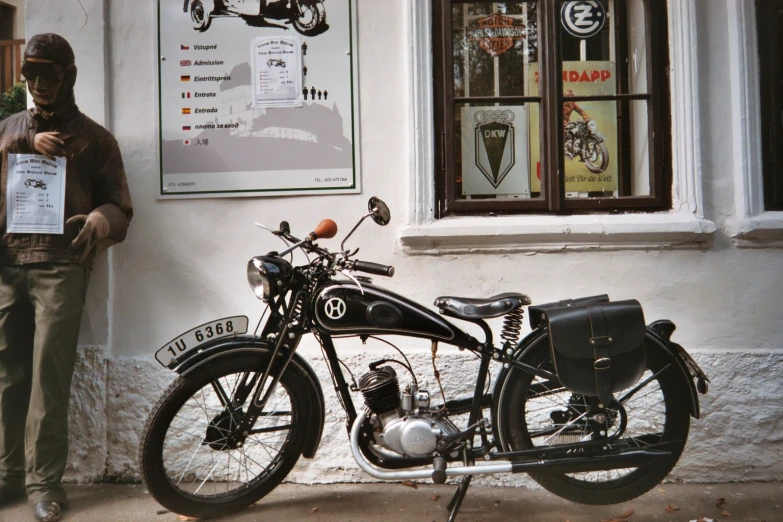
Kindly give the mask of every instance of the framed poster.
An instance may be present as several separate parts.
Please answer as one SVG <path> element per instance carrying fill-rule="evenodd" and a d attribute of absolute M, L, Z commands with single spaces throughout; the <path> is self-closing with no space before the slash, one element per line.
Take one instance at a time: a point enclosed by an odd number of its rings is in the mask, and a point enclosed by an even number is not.
<path fill-rule="evenodd" d="M 216 197 L 352 193 L 360 192 L 355 0 L 305 1 L 291 0 L 158 0 L 158 40 L 159 198 Z"/>

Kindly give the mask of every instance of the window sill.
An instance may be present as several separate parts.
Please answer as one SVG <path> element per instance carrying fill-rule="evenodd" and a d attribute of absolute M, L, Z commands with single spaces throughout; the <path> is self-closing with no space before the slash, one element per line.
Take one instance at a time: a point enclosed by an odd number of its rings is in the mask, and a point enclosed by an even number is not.
<path fill-rule="evenodd" d="M 783 212 L 764 212 L 756 216 L 735 220 L 729 220 L 726 222 L 727 232 L 737 246 L 741 248 L 764 248 L 775 247 L 779 248 L 783 247 Z"/>
<path fill-rule="evenodd" d="M 687 213 L 667 213 L 663 214 L 638 214 L 549 216 L 451 217 L 419 225 L 409 225 L 400 229 L 398 237 L 399 243 L 404 252 L 413 255 L 435 255 L 455 253 L 513 251 L 551 252 L 569 250 L 637 250 L 685 248 L 699 248 L 712 240 L 716 230 L 715 224 Z"/>

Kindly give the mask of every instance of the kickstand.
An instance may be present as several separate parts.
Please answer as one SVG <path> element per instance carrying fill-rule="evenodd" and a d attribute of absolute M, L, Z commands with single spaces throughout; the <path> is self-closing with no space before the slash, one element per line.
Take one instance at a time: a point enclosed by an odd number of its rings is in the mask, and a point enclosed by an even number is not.
<path fill-rule="evenodd" d="M 472 478 L 472 475 L 468 475 L 463 477 L 455 493 L 447 507 L 451 512 L 448 522 L 453 522 L 455 521 L 459 510 L 464 499 Z"/>

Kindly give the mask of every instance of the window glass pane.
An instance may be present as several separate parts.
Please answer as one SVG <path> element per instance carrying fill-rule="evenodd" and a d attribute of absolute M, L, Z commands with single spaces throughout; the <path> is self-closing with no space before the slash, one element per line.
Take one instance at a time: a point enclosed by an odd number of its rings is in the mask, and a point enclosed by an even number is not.
<path fill-rule="evenodd" d="M 537 61 L 537 14 L 535 1 L 490 3 L 457 3 L 452 5 L 452 21 L 454 88 L 456 97 L 497 96 L 523 95 L 529 82 L 527 65 Z"/>
<path fill-rule="evenodd" d="M 455 194 L 458 199 L 529 199 L 531 195 L 531 185 L 540 179 L 540 170 L 530 164 L 530 149 L 539 147 L 538 127 L 530 127 L 530 114 L 539 110 L 539 103 L 531 103 L 501 106 L 493 103 L 471 104 L 459 103 L 455 109 L 455 130 L 456 159 Z"/>
<path fill-rule="evenodd" d="M 625 101 L 585 101 L 564 103 L 564 149 L 565 189 L 567 198 L 641 196 L 651 196 L 648 102 L 641 100 Z"/>
<path fill-rule="evenodd" d="M 576 95 L 580 95 L 579 84 L 601 82 L 607 94 L 640 94 L 649 92 L 648 75 L 648 60 L 646 12 L 645 0 L 597 0 L 593 2 L 564 0 L 561 6 L 561 34 L 564 83 L 571 84 Z M 586 71 L 580 65 L 591 65 Z"/>

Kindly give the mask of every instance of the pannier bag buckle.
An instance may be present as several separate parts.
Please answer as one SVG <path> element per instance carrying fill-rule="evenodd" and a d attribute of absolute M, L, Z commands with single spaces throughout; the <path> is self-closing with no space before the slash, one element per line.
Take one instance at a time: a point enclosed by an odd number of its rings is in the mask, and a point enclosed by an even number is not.
<path fill-rule="evenodd" d="M 595 361 L 594 365 L 594 369 L 597 370 L 605 370 L 610 368 L 611 364 L 611 359 L 609 358 L 600 358 Z"/>

